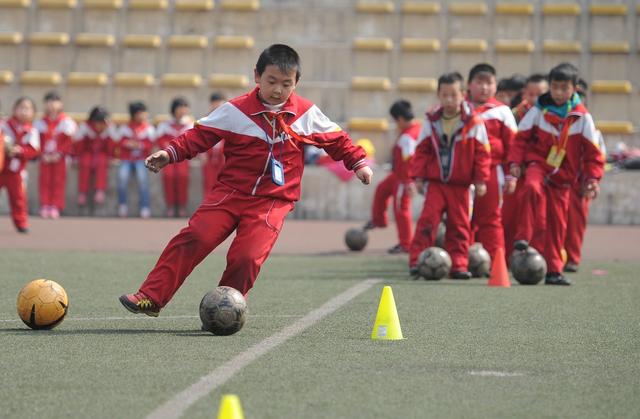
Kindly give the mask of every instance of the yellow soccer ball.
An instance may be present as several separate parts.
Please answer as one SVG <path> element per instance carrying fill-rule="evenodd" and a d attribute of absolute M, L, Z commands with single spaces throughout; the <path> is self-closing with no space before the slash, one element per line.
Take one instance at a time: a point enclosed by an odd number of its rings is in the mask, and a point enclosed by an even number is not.
<path fill-rule="evenodd" d="M 18 294 L 17 303 L 17 311 L 19 316 L 26 325 L 33 329 L 52 329 L 62 322 L 67 313 L 68 307 L 68 298 L 65 289 L 54 281 L 45 279 L 36 279 L 25 285 Z"/>

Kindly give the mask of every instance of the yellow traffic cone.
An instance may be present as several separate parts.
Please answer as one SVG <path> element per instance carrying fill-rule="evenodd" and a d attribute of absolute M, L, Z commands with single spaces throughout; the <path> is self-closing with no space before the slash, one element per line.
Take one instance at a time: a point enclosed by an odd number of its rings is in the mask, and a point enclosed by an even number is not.
<path fill-rule="evenodd" d="M 244 419 L 243 411 L 238 396 L 229 394 L 227 394 L 222 396 L 222 398 L 217 418 L 220 419 Z"/>
<path fill-rule="evenodd" d="M 371 339 L 376 340 L 401 340 L 403 337 L 391 286 L 384 286 L 381 297 L 376 318 L 372 332 Z"/>

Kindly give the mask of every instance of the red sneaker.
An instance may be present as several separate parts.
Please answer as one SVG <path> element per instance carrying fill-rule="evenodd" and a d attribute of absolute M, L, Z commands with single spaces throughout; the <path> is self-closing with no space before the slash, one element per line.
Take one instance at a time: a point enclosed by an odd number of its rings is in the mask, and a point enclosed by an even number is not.
<path fill-rule="evenodd" d="M 144 294 L 140 292 L 133 294 L 126 294 L 119 297 L 119 300 L 126 309 L 135 314 L 145 314 L 152 317 L 159 317 L 160 307 Z"/>

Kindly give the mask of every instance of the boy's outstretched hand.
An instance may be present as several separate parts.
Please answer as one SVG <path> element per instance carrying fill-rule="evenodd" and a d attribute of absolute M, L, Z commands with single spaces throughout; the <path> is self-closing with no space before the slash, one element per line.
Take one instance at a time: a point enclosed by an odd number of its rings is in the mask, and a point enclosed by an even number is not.
<path fill-rule="evenodd" d="M 160 150 L 152 154 L 146 158 L 145 162 L 145 166 L 151 171 L 155 173 L 159 172 L 165 166 L 170 163 L 170 158 L 168 153 L 164 150 Z"/>
<path fill-rule="evenodd" d="M 371 183 L 371 181 L 373 174 L 372 170 L 367 166 L 366 166 L 359 168 L 355 173 L 358 178 L 363 184 L 367 185 Z"/>

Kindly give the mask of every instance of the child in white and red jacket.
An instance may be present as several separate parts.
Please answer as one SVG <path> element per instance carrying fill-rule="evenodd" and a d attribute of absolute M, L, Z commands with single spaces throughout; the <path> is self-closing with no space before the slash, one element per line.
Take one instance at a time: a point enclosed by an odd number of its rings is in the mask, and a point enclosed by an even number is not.
<path fill-rule="evenodd" d="M 25 168 L 27 161 L 38 157 L 40 150 L 40 138 L 37 130 L 31 125 L 35 114 L 35 103 L 29 97 L 21 97 L 15 102 L 11 118 L 0 123 L 0 130 L 5 141 L 4 150 L 5 154 L 4 165 L 0 172 L 0 189 L 6 187 L 7 189 L 12 220 L 18 232 L 23 233 L 28 233 L 28 215 L 26 185 L 26 173 Z"/>
<path fill-rule="evenodd" d="M 536 106 L 530 109 L 520 123 L 518 134 L 509 155 L 511 174 L 517 178 L 522 174 L 521 165 L 526 165 L 525 179 L 522 187 L 520 207 L 520 219 L 515 237 L 516 241 L 514 246 L 516 250 L 526 250 L 529 245 L 540 251 L 546 260 L 548 272 L 544 283 L 551 285 L 571 285 L 570 281 L 562 275 L 564 263 L 561 253 L 564 245 L 567 231 L 567 218 L 571 189 L 580 173 L 585 197 L 592 199 L 597 195 L 599 182 L 604 172 L 604 160 L 599 147 L 599 141 L 592 116 L 581 102 L 576 90 L 578 71 L 572 64 L 564 63 L 553 68 L 549 74 L 550 92 L 539 97 Z"/>
<path fill-rule="evenodd" d="M 120 296 L 120 302 L 131 312 L 157 316 L 196 266 L 235 230 L 236 234 L 227 255 L 227 266 L 219 282 L 219 286 L 231 286 L 246 295 L 252 287 L 280 232 L 286 216 L 300 197 L 300 183 L 304 166 L 303 155 L 304 144 L 312 144 L 322 148 L 336 160 L 342 160 L 347 168 L 354 171 L 362 183 L 369 184 L 372 176 L 371 169 L 366 165 L 364 149 L 353 145 L 348 135 L 329 119 L 311 102 L 293 93 L 300 78 L 300 61 L 297 53 L 287 45 L 275 44 L 264 50 L 258 59 L 254 73 L 257 88 L 226 103 L 196 123 L 195 127 L 173 140 L 168 147 L 149 156 L 146 160 L 147 167 L 156 173 L 168 164 L 190 159 L 212 147 L 224 138 L 226 161 L 216 184 L 190 219 L 188 226 L 170 241 L 137 293 Z"/>
<path fill-rule="evenodd" d="M 66 157 L 72 152 L 73 138 L 77 129 L 77 123 L 63 112 L 63 103 L 60 96 L 55 92 L 48 92 L 44 98 L 44 114 L 43 118 L 35 121 L 34 126 L 39 132 L 42 152 L 40 158 L 39 187 L 40 209 L 40 217 L 56 219 L 60 217 L 60 212 L 64 210 L 66 199 Z"/>

